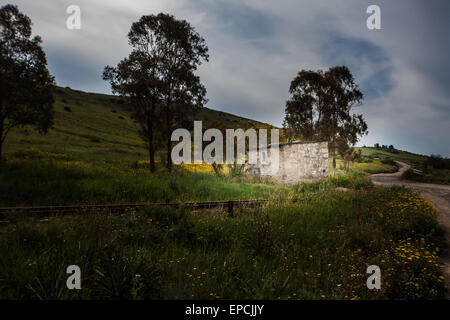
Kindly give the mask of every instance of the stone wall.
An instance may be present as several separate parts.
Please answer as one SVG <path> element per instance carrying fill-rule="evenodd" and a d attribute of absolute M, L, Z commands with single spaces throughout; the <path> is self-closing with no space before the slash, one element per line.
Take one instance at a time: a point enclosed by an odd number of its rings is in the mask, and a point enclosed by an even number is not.
<path fill-rule="evenodd" d="M 329 165 L 328 161 L 329 157 L 327 141 L 318 141 L 316 142 L 295 142 L 287 144 L 279 144 L 279 166 L 273 165 L 276 161 L 271 162 L 271 156 L 270 152 L 271 148 L 268 148 L 267 153 L 264 157 L 269 160 L 265 163 L 261 163 L 258 158 L 258 164 L 250 165 L 247 173 L 271 177 L 277 182 L 287 184 L 295 184 L 301 181 L 314 181 L 327 178 L 329 173 Z M 258 151 L 252 150 L 249 153 Z"/>

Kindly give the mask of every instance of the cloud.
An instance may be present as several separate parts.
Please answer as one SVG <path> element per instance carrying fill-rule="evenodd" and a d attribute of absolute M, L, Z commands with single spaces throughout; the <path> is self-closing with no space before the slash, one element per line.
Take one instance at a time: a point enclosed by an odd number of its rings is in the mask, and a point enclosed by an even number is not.
<path fill-rule="evenodd" d="M 82 11 L 82 30 L 70 31 L 65 28 L 66 8 L 73 2 L 68 0 L 38 2 L 26 0 L 17 0 L 20 9 L 32 18 L 35 33 L 42 36 L 51 71 L 59 84 L 87 91 L 109 92 L 108 85 L 100 78 L 104 66 L 115 64 L 130 52 L 126 37 L 131 24 L 145 14 L 170 13 L 179 18 L 188 20 L 205 39 L 210 49 L 210 62 L 201 66 L 198 72 L 208 91 L 209 107 L 280 125 L 283 119 L 289 84 L 299 70 L 327 69 L 335 65 L 348 65 L 365 95 L 364 105 L 356 111 L 366 116 L 370 134 L 361 141 L 360 145 L 376 143 L 390 144 L 419 153 L 439 153 L 450 156 L 448 133 L 450 113 L 450 40 L 446 34 L 450 28 L 450 22 L 447 18 L 450 2 L 443 0 L 436 0 L 431 3 L 418 0 L 377 1 L 382 13 L 382 30 L 367 30 L 366 25 L 366 8 L 373 2 L 368 0 L 227 0 L 183 0 L 77 1 Z"/>
<path fill-rule="evenodd" d="M 321 46 L 321 51 L 328 65 L 344 65 L 348 67 L 359 81 L 359 85 L 364 93 L 366 99 L 372 100 L 381 96 L 389 93 L 393 86 L 392 78 L 393 67 L 391 62 L 385 51 L 382 48 L 367 40 L 359 38 L 354 38 L 341 35 L 329 35 L 330 40 Z"/>
<path fill-rule="evenodd" d="M 243 39 L 247 41 L 263 40 L 274 35 L 276 26 L 279 22 L 277 18 L 269 13 L 250 6 L 241 1 L 227 0 L 217 0 L 213 1 L 205 0 L 191 1 L 192 9 L 204 13 L 204 22 L 208 24 L 217 31 Z"/>

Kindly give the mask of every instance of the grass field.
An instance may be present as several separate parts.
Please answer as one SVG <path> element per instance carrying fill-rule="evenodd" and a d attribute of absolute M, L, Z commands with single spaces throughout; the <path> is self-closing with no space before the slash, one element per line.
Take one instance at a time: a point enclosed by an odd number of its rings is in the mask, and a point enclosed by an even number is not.
<path fill-rule="evenodd" d="M 176 166 L 168 173 L 158 161 L 156 173 L 150 174 L 145 149 L 137 134 L 137 129 L 120 98 L 57 88 L 55 127 L 44 137 L 28 129 L 16 129 L 5 142 L 6 160 L 0 164 L 0 206 L 142 203 L 182 201 L 297 198 L 300 202 L 275 204 L 253 209 L 237 208 L 234 219 L 220 210 L 186 212 L 183 208 L 178 210 L 149 207 L 114 217 L 103 215 L 55 217 L 42 221 L 31 218 L 15 217 L 14 224 L 0 227 L 0 299 L 407 299 L 432 299 L 445 297 L 445 290 L 438 260 L 444 245 L 442 230 L 437 226 L 435 210 L 422 198 L 406 189 L 373 187 L 368 173 L 393 172 L 397 170 L 394 159 L 419 165 L 425 158 L 404 152 L 395 154 L 370 148 L 362 148 L 363 158 L 346 172 L 338 168 L 343 164 L 338 158 L 338 167 L 326 181 L 286 186 L 252 176 L 228 174 L 215 176 L 210 165 Z M 209 123 L 222 121 L 232 128 L 263 124 L 205 108 L 198 117 Z M 74 264 L 80 266 L 82 274 L 82 291 L 66 289 L 66 267 Z M 382 270 L 382 290 L 368 291 L 366 267 L 377 264 Z"/>
<path fill-rule="evenodd" d="M 438 261 L 443 247 L 443 235 L 437 224 L 434 209 L 420 197 L 404 189 L 374 188 L 366 173 L 353 169 L 345 173 L 334 173 L 325 181 L 284 186 L 247 176 L 216 176 L 204 168 L 176 167 L 171 174 L 161 168 L 154 174 L 150 174 L 147 161 L 116 160 L 104 162 L 73 159 L 68 154 L 42 152 L 35 148 L 11 152 L 0 170 L 0 202 L 2 206 L 33 205 L 54 205 L 84 203 L 125 203 L 167 201 L 249 199 L 272 198 L 298 198 L 300 203 L 271 205 L 256 209 L 237 208 L 235 219 L 220 210 L 201 212 L 156 208 L 126 212 L 120 217 L 111 217 L 100 214 L 89 216 L 51 217 L 46 221 L 16 217 L 14 224 L 0 229 L 0 298 L 8 299 L 358 299 L 442 298 L 446 294 Z M 83 290 L 74 292 L 65 288 L 65 268 L 72 263 L 81 267 Z M 366 267 L 375 264 L 383 270 L 383 290 L 371 291 L 366 288 Z M 336 188 L 345 187 L 346 192 Z"/>
<path fill-rule="evenodd" d="M 63 154 L 55 154 L 42 152 L 36 149 L 14 152 L 8 161 L 4 163 L 0 171 L 0 206 L 44 205 L 95 204 L 122 203 L 144 203 L 174 201 L 186 201 L 273 198 L 289 196 L 290 188 L 256 179 L 229 176 L 217 177 L 210 173 L 199 170 L 181 167 L 177 167 L 170 173 L 161 168 L 154 174 L 150 173 L 147 162 L 118 160 L 102 163 L 83 160 L 74 160 Z"/>
<path fill-rule="evenodd" d="M 367 182 L 348 192 L 333 191 L 329 182 L 299 186 L 296 191 L 303 200 L 297 204 L 274 205 L 256 209 L 241 209 L 234 219 L 219 211 L 209 214 L 170 209 L 149 208 L 115 217 L 99 215 L 52 218 L 45 222 L 21 219 L 14 225 L 1 230 L 0 245 L 0 297 L 10 299 L 403 299 L 444 298 L 445 291 L 438 261 L 443 242 L 442 232 L 436 225 L 435 213 L 431 206 L 420 197 L 402 189 L 374 188 Z M 82 271 L 82 290 L 66 290 L 66 266 L 76 264 Z M 366 288 L 366 268 L 370 265 L 379 265 L 382 271 L 382 289 L 371 291 Z"/>
<path fill-rule="evenodd" d="M 398 150 L 394 150 L 394 152 L 385 150 L 377 149 L 369 147 L 361 147 L 362 153 L 363 160 L 367 161 L 374 160 L 391 159 L 395 161 L 402 161 L 408 163 L 412 165 L 419 165 L 423 163 L 427 158 L 426 156 L 415 154 L 409 152 Z"/>

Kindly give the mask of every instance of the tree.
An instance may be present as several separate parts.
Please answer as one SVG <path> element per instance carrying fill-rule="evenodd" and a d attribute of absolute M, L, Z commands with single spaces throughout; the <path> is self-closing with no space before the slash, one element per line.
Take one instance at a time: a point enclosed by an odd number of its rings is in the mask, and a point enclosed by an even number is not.
<path fill-rule="evenodd" d="M 12 128 L 21 126 L 32 125 L 41 133 L 45 133 L 52 124 L 54 112 L 53 107 L 53 90 L 55 83 L 47 68 L 46 56 L 40 45 L 42 41 L 39 36 L 31 37 L 32 31 L 32 24 L 30 19 L 18 10 L 18 7 L 9 4 L 0 8 L 0 160 L 2 155 L 2 146 L 8 134 Z"/>
<path fill-rule="evenodd" d="M 324 96 L 323 85 L 322 87 L 323 77 L 323 72 L 319 70 L 318 72 L 301 70 L 291 83 L 289 91 L 292 97 L 286 102 L 285 117 L 283 125 L 289 142 L 296 139 L 310 140 L 317 139 L 318 135 L 316 128 L 317 123 L 321 118 L 321 113 Z"/>
<path fill-rule="evenodd" d="M 363 95 L 356 84 L 352 75 L 348 68 L 344 66 L 330 68 L 327 72 L 320 71 L 300 71 L 291 83 L 290 90 L 291 96 L 286 104 L 284 126 L 287 132 L 294 132 L 295 138 L 300 138 L 308 140 L 319 139 L 326 139 L 329 143 L 333 159 L 333 167 L 336 168 L 336 158 L 337 140 L 342 139 L 349 145 L 354 145 L 358 141 L 358 137 L 367 134 L 367 125 L 361 114 L 352 114 L 352 108 L 362 103 Z"/>
<path fill-rule="evenodd" d="M 345 138 L 339 138 L 337 139 L 336 144 L 337 150 L 344 162 L 344 170 L 348 170 L 350 166 L 351 162 L 358 161 L 356 160 L 361 159 L 362 153 L 361 149 L 357 150 L 353 147 L 349 146 Z"/>
<path fill-rule="evenodd" d="M 103 75 L 103 79 L 110 82 L 113 93 L 117 93 L 128 98 L 133 111 L 132 117 L 140 126 L 139 134 L 146 143 L 148 148 L 151 172 L 155 171 L 154 129 L 158 118 L 156 112 L 158 103 L 161 103 L 161 95 L 160 91 L 161 81 L 157 75 L 157 64 L 155 59 L 150 57 L 142 51 L 133 51 L 128 57 L 119 62 L 116 68 L 106 66 Z"/>
<path fill-rule="evenodd" d="M 209 60 L 208 49 L 204 40 L 186 20 L 177 20 L 171 15 L 161 14 L 157 16 L 145 16 L 131 27 L 134 34 L 130 39 L 131 43 L 139 42 L 150 34 L 155 34 L 154 46 L 158 52 L 158 66 L 162 83 L 162 112 L 164 120 L 164 129 L 166 138 L 167 158 L 167 167 L 170 171 L 172 164 L 171 153 L 171 134 L 176 125 L 189 129 L 193 124 L 193 114 L 199 110 L 206 102 L 206 89 L 200 82 L 200 78 L 193 73 L 201 63 Z"/>
<path fill-rule="evenodd" d="M 129 97 L 134 111 L 134 117 L 140 125 L 140 134 L 148 144 L 151 170 L 154 171 L 155 136 L 163 132 L 155 131 L 156 125 L 163 131 L 167 148 L 167 168 L 171 170 L 171 137 L 172 129 L 177 125 L 188 127 L 192 126 L 193 115 L 205 102 L 206 89 L 201 85 L 199 77 L 195 76 L 194 72 L 204 59 L 208 61 L 208 49 L 203 40 L 185 20 L 177 20 L 171 15 L 162 14 L 142 16 L 139 21 L 132 24 L 128 37 L 133 50 L 129 57 L 121 61 L 116 68 L 107 66 L 104 71 L 103 78 L 110 81 L 113 91 Z"/>

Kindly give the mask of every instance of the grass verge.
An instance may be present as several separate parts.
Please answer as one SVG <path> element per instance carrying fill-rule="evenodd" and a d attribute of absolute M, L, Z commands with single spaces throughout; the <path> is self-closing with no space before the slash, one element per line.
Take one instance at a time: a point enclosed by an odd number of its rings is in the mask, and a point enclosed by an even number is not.
<path fill-rule="evenodd" d="M 371 187 L 345 192 L 301 189 L 303 202 L 293 204 L 282 204 L 253 209 L 241 209 L 234 219 L 219 211 L 209 214 L 164 208 L 148 208 L 114 217 L 100 215 L 86 216 L 54 217 L 45 222 L 27 219 L 1 230 L 0 245 L 0 298 L 7 299 L 432 299 L 445 297 L 445 289 L 438 261 L 443 243 L 443 233 L 437 226 L 434 208 L 419 196 L 401 188 L 378 188 Z M 69 290 L 65 287 L 67 266 L 76 264 L 81 268 L 82 290 Z M 371 265 L 379 265 L 382 273 L 382 290 L 368 290 L 366 268 Z"/>

